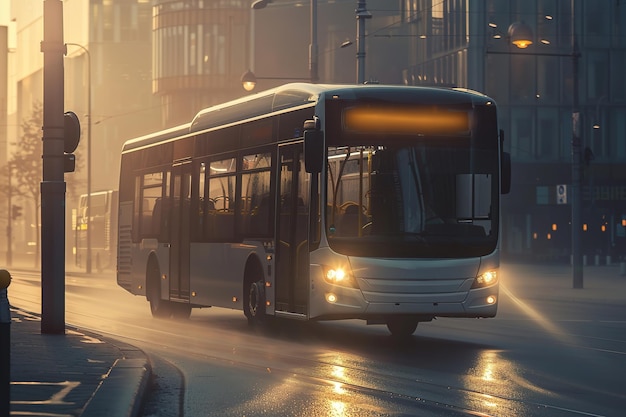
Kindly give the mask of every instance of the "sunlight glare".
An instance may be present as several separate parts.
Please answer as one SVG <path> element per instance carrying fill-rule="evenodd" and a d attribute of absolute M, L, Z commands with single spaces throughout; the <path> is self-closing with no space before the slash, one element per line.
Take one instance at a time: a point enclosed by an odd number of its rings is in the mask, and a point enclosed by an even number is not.
<path fill-rule="evenodd" d="M 500 288 L 518 307 L 521 311 L 551 335 L 563 341 L 572 342 L 571 338 L 561 329 L 554 323 L 549 320 L 546 315 L 540 312 L 528 303 L 523 301 L 514 295 L 508 287 L 501 283 Z"/>

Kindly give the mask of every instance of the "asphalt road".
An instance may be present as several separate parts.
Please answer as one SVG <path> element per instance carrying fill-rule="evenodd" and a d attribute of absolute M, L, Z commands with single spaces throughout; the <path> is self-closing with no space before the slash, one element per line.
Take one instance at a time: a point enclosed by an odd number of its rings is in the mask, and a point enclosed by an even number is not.
<path fill-rule="evenodd" d="M 146 416 L 275 416 L 398 416 L 402 415 L 441 416 L 472 415 L 507 416 L 621 416 L 626 406 L 626 277 L 598 280 L 586 269 L 586 289 L 573 291 L 561 269 L 518 265 L 504 266 L 498 316 L 493 319 L 441 319 L 421 324 L 412 338 L 402 343 L 390 337 L 384 326 L 367 326 L 359 321 L 315 323 L 274 321 L 265 329 L 250 329 L 241 312 L 219 309 L 194 310 L 189 322 L 151 319 L 147 302 L 116 287 L 113 275 L 66 277 L 66 322 L 116 338 L 144 349 L 153 359 L 156 375 L 154 395 L 146 406 Z M 10 300 L 15 305 L 38 313 L 40 300 L 39 275 L 13 270 Z"/>

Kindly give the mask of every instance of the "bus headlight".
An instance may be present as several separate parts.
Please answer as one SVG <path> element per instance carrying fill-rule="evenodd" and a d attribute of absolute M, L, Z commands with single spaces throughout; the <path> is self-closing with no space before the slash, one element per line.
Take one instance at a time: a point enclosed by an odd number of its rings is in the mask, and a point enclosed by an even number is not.
<path fill-rule="evenodd" d="M 489 270 L 480 275 L 475 278 L 471 288 L 474 289 L 478 288 L 482 288 L 494 285 L 498 282 L 497 271 L 495 270 Z"/>
<path fill-rule="evenodd" d="M 347 287 L 358 288 L 355 278 L 348 272 L 343 268 L 332 268 L 327 266 L 323 266 L 324 279 L 327 283 Z"/>

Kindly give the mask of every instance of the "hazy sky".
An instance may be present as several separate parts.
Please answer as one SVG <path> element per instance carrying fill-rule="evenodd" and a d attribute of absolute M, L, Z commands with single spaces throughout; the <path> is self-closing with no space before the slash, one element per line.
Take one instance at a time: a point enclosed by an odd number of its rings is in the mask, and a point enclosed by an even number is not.
<path fill-rule="evenodd" d="M 8 1 L 0 1 L 0 25 L 4 26 L 8 25 L 9 20 L 9 16 L 10 2 Z"/>

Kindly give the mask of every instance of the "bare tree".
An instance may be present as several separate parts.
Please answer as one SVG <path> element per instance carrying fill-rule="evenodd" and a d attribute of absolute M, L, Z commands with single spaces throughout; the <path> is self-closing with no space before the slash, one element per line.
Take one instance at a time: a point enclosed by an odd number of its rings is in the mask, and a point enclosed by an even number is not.
<path fill-rule="evenodd" d="M 26 199 L 31 201 L 35 213 L 39 213 L 40 203 L 40 185 L 42 177 L 42 138 L 43 106 L 39 102 L 34 104 L 33 110 L 29 118 L 25 119 L 21 124 L 22 133 L 18 141 L 13 143 L 16 147 L 15 151 L 8 162 L 9 166 L 14 167 L 13 173 L 13 177 L 15 185 L 13 191 L 15 195 L 19 195 Z M 39 218 L 34 222 L 35 226 L 36 241 L 35 250 L 35 266 L 38 266 L 40 257 L 40 243 Z"/>
<path fill-rule="evenodd" d="M 42 132 L 43 118 L 43 105 L 39 102 L 35 102 L 31 115 L 22 122 L 21 127 L 22 133 L 17 142 L 11 144 L 16 146 L 15 151 L 6 165 L 13 168 L 12 173 L 14 183 L 13 194 L 21 196 L 32 204 L 33 212 L 37 214 L 37 218 L 34 222 L 36 238 L 34 267 L 39 267 L 41 241 L 39 212 L 41 205 L 40 185 L 42 180 L 43 162 L 42 158 L 43 150 Z M 67 190 L 70 194 L 75 192 L 75 183 L 73 182 L 67 185 Z"/>

